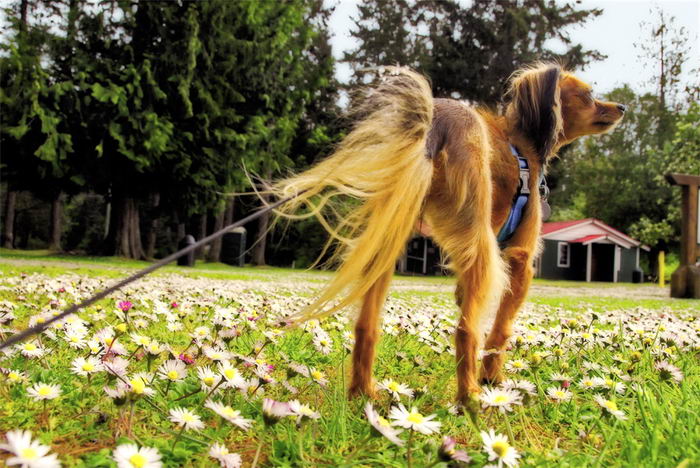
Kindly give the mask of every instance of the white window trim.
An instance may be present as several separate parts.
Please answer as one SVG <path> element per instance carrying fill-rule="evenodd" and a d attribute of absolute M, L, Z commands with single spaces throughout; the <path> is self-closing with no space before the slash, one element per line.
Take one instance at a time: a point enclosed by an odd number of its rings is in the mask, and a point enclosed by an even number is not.
<path fill-rule="evenodd" d="M 561 268 L 569 268 L 570 266 L 570 257 L 571 255 L 570 250 L 570 246 L 568 242 L 558 242 L 557 245 L 557 266 Z M 561 249 L 562 245 L 566 245 L 567 249 L 566 263 L 562 263 L 561 253 Z"/>

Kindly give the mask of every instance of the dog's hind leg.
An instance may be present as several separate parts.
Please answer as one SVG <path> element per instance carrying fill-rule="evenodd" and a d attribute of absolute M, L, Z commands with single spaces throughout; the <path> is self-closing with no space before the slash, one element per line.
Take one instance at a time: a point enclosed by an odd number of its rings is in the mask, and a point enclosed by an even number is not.
<path fill-rule="evenodd" d="M 527 249 L 517 247 L 509 247 L 502 252 L 509 266 L 510 276 L 510 287 L 503 297 L 492 329 L 487 339 L 484 347 L 486 354 L 483 360 L 482 380 L 488 383 L 498 383 L 502 380 L 501 371 L 505 358 L 505 350 L 507 342 L 512 334 L 512 326 L 517 313 L 524 301 L 530 285 L 533 274 L 533 269 L 531 265 L 531 257 Z"/>
<path fill-rule="evenodd" d="M 495 237 L 488 222 L 473 222 L 475 212 L 480 211 L 481 207 L 472 205 L 465 208 L 456 214 L 432 204 L 429 207 L 430 221 L 434 231 L 434 238 L 449 257 L 450 265 L 458 279 L 456 298 L 461 312 L 455 336 L 458 392 L 457 399 L 464 404 L 469 404 L 471 399 L 481 391 L 478 382 L 478 355 L 482 333 L 480 326 L 485 315 L 500 297 L 505 279 L 504 270 Z M 488 221 L 489 211 L 484 211 Z"/>
<path fill-rule="evenodd" d="M 376 346 L 379 334 L 379 317 L 393 273 L 393 268 L 381 276 L 371 287 L 365 295 L 361 309 L 355 328 L 355 344 L 353 350 L 353 359 L 352 380 L 348 392 L 350 398 L 363 394 L 374 397 L 375 393 L 372 370 Z"/>

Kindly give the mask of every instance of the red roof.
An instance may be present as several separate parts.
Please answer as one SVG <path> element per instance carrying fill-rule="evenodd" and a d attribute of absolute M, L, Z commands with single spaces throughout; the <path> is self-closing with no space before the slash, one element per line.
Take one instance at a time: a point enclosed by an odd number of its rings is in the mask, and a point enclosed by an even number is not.
<path fill-rule="evenodd" d="M 585 243 L 592 240 L 600 238 L 606 236 L 603 234 L 592 234 L 594 235 L 589 235 L 581 238 L 570 241 L 572 243 Z"/>
<path fill-rule="evenodd" d="M 592 218 L 586 218 L 588 219 L 569 221 L 551 222 L 547 223 L 543 223 L 541 232 L 543 236 L 544 235 L 567 228 L 576 225 L 586 223 L 592 220 Z"/>

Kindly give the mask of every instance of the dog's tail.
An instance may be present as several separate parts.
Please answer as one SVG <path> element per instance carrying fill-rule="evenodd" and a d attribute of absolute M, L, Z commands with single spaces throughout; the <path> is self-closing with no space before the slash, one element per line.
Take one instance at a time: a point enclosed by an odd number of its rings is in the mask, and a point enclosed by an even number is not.
<path fill-rule="evenodd" d="M 320 318 L 354 303 L 361 298 L 385 271 L 391 270 L 402 251 L 420 214 L 424 199 L 431 183 L 433 166 L 426 154 L 426 143 L 433 116 L 433 99 L 429 83 L 424 77 L 406 68 L 390 68 L 379 84 L 367 92 L 356 110 L 359 120 L 332 155 L 305 172 L 277 182 L 272 190 L 281 198 L 306 190 L 298 198 L 284 206 L 281 216 L 295 219 L 316 216 L 331 236 L 325 250 L 333 243 L 338 244 L 333 258 L 339 261 L 340 265 L 333 279 L 316 300 L 298 314 L 297 320 Z M 333 209 L 332 199 L 337 195 L 346 196 L 339 212 Z M 335 215 L 336 223 L 326 218 L 329 213 Z"/>

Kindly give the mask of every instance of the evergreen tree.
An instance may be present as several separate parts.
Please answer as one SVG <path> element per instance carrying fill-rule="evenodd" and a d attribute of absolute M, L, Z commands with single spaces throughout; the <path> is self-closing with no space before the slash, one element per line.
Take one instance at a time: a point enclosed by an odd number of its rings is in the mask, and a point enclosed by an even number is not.
<path fill-rule="evenodd" d="M 522 66 L 537 60 L 558 60 L 572 69 L 602 57 L 597 51 L 584 50 L 580 44 L 572 44 L 567 31 L 568 27 L 582 23 L 602 13 L 599 9 L 579 9 L 571 4 L 561 4 L 552 0 L 529 0 L 474 2 L 467 6 L 455 0 L 410 2 L 406 1 L 369 0 L 359 7 L 359 16 L 356 20 L 356 30 L 352 33 L 360 42 L 357 49 L 347 54 L 344 59 L 353 65 L 356 81 L 366 81 L 366 68 L 395 64 L 408 65 L 430 76 L 436 96 L 461 98 L 493 105 L 500 102 L 508 76 Z M 562 54 L 549 50 L 545 42 L 555 38 L 567 48 Z"/>

